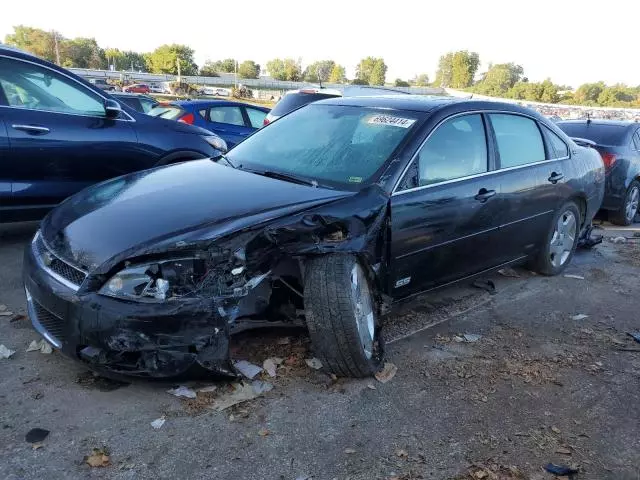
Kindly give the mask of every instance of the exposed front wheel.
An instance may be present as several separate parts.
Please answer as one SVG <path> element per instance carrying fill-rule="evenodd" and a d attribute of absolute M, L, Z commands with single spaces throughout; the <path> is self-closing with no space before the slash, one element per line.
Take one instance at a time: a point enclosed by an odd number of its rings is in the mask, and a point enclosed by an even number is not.
<path fill-rule="evenodd" d="M 550 226 L 544 242 L 540 250 L 532 263 L 533 270 L 545 275 L 556 275 L 562 272 L 570 262 L 577 246 L 580 232 L 580 213 L 577 205 L 573 202 L 567 202 L 557 211 Z"/>
<path fill-rule="evenodd" d="M 366 272 L 354 255 L 326 255 L 311 260 L 306 264 L 304 298 L 306 321 L 316 354 L 327 370 L 337 375 L 352 377 L 364 377 L 372 375 L 380 369 L 383 351 L 379 331 L 378 317 L 370 280 Z"/>
<path fill-rule="evenodd" d="M 640 202 L 640 183 L 637 181 L 633 181 L 627 190 L 620 207 L 617 211 L 613 212 L 610 218 L 613 224 L 626 226 L 632 224 L 637 213 Z"/>

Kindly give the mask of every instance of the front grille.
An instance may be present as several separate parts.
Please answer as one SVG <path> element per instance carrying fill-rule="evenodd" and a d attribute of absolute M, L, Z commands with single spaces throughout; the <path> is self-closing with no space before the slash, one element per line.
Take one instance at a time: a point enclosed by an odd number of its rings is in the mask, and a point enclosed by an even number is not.
<path fill-rule="evenodd" d="M 35 312 L 37 316 L 37 320 L 47 332 L 60 344 L 64 341 L 66 337 L 65 335 L 64 320 L 46 309 L 34 300 L 33 305 Z"/>
<path fill-rule="evenodd" d="M 86 278 L 86 274 L 80 270 L 60 259 L 48 249 L 43 240 L 41 234 L 38 234 L 35 244 L 36 253 L 39 257 L 39 261 L 43 264 L 45 268 L 63 278 L 75 286 L 79 287 Z"/>

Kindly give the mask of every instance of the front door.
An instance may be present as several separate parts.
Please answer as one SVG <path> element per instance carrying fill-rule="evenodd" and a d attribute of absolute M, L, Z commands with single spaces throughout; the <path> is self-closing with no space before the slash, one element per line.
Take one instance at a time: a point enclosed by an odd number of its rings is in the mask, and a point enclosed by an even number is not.
<path fill-rule="evenodd" d="M 505 205 L 500 196 L 500 182 L 490 170 L 492 161 L 487 144 L 485 120 L 481 114 L 470 114 L 450 118 L 432 132 L 415 157 L 391 199 L 392 271 L 389 288 L 392 296 L 397 298 L 444 284 L 482 271 L 496 265 L 496 253 L 500 248 L 497 242 L 500 221 Z"/>
<path fill-rule="evenodd" d="M 123 113 L 121 118 L 113 119 L 106 118 L 103 98 L 79 82 L 57 71 L 35 63 L 7 57 L 0 57 L 0 87 L 4 94 L 4 104 L 0 104 L 0 120 L 4 121 L 10 146 L 10 155 L 7 161 L 12 178 L 12 190 L 11 207 L 25 209 L 33 214 L 22 219 L 39 218 L 48 209 L 70 195 L 89 185 L 136 169 L 138 153 L 137 137 L 129 117 Z"/>

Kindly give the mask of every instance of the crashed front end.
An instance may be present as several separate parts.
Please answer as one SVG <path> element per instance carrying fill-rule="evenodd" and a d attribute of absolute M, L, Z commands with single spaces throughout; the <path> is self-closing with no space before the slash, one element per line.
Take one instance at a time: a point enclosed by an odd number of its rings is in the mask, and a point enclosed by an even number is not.
<path fill-rule="evenodd" d="M 60 246 L 47 244 L 39 232 L 25 252 L 24 279 L 30 317 L 35 328 L 51 343 L 66 355 L 84 363 L 98 372 L 147 377 L 173 377 L 196 371 L 204 371 L 208 374 L 230 376 L 237 375 L 230 357 L 230 338 L 234 333 L 248 328 L 304 325 L 303 280 L 305 259 L 312 255 L 331 253 L 350 253 L 358 255 L 369 268 L 371 276 L 378 283 L 386 246 L 384 231 L 388 198 L 379 188 L 375 187 L 343 201 L 332 202 L 313 209 L 227 231 L 222 235 L 210 235 L 205 231 L 180 234 L 164 241 L 125 252 L 90 271 L 79 268 L 57 254 Z"/>

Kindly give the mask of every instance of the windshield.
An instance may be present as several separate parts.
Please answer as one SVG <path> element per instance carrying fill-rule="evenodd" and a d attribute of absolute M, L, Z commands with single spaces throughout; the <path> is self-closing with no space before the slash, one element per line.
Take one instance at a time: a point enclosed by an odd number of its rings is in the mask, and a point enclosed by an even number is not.
<path fill-rule="evenodd" d="M 371 182 L 396 149 L 412 130 L 418 118 L 415 112 L 380 110 L 362 107 L 312 104 L 304 107 L 282 118 L 252 135 L 229 152 L 226 157 L 237 167 L 261 172 L 274 171 L 305 178 L 323 185 L 352 190 L 360 189 L 362 185 Z"/>
<path fill-rule="evenodd" d="M 159 117 L 171 120 L 174 120 L 180 117 L 185 111 L 179 107 L 170 105 L 157 105 L 151 109 L 148 113 L 149 116 Z"/>

